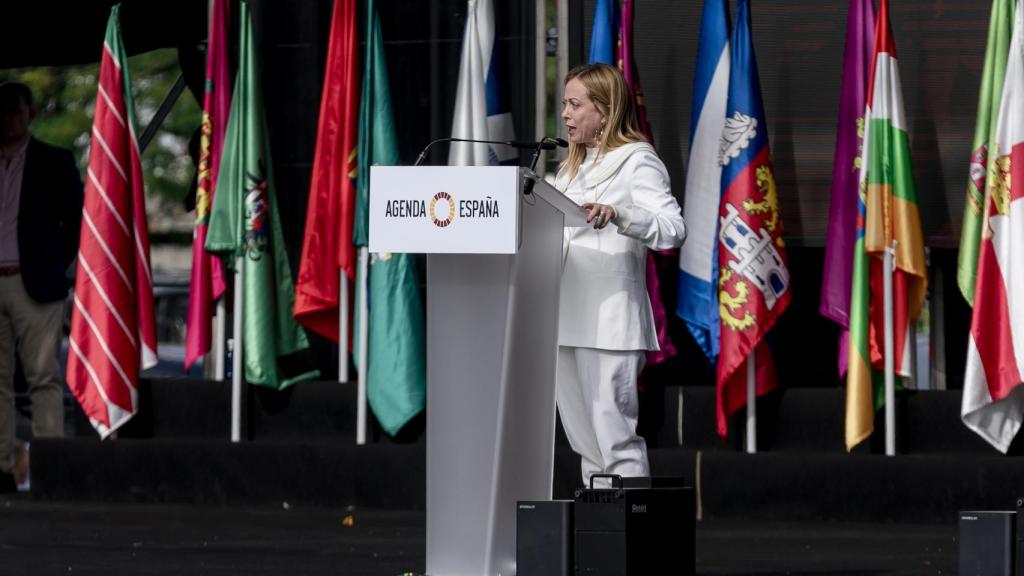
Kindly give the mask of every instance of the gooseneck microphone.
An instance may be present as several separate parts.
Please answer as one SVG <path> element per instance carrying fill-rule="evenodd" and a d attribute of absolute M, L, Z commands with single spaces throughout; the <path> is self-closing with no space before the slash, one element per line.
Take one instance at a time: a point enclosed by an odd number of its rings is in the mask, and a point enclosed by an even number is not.
<path fill-rule="evenodd" d="M 535 165 L 540 150 L 553 150 L 557 147 L 567 147 L 568 143 L 564 140 L 560 138 L 553 138 L 545 137 L 540 142 L 524 141 L 502 141 L 488 140 L 468 139 L 452 137 L 446 137 L 433 140 L 424 148 L 415 161 L 414 166 L 421 165 L 432 146 L 441 142 L 456 142 L 479 143 L 509 146 L 510 147 L 524 149 L 534 149 L 535 153 L 533 159 Z"/>
<path fill-rule="evenodd" d="M 535 166 L 538 161 L 541 150 L 552 150 L 557 147 L 568 148 L 568 142 L 561 138 L 544 137 L 536 144 L 529 168 L 535 172 Z M 523 190 L 524 195 L 528 195 L 532 194 L 535 183 L 534 179 L 528 179 Z"/>

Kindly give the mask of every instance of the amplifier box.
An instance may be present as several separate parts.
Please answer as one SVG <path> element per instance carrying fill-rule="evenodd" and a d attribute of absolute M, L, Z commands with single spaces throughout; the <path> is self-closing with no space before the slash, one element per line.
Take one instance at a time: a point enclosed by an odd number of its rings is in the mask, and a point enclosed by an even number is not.
<path fill-rule="evenodd" d="M 1012 511 L 960 511 L 959 516 L 959 576 L 1013 576 L 1014 564 L 1014 548 L 1017 543 L 1014 534 L 1015 530 L 1016 514 Z"/>
<path fill-rule="evenodd" d="M 517 501 L 516 530 L 516 573 L 523 576 L 572 576 L 573 560 L 573 500 L 556 500 L 552 501 Z"/>
<path fill-rule="evenodd" d="M 693 575 L 695 571 L 695 494 L 691 487 L 623 487 L 621 480 L 608 489 L 585 489 L 577 491 L 575 503 L 575 562 L 577 576 L 608 576 Z"/>

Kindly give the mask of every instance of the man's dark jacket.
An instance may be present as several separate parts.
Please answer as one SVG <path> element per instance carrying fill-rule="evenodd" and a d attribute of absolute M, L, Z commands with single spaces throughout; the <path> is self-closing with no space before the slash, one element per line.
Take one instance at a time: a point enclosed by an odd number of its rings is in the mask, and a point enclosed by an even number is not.
<path fill-rule="evenodd" d="M 66 297 L 71 284 L 67 271 L 77 254 L 83 201 L 83 186 L 73 155 L 69 150 L 49 145 L 31 137 L 26 152 L 18 217 L 18 245 L 22 280 L 28 295 L 37 302 L 44 303 L 60 300 Z"/>

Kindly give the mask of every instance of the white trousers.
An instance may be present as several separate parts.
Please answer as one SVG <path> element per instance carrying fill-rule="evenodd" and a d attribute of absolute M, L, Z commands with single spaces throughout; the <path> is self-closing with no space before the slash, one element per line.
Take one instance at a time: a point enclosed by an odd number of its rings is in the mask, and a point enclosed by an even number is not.
<path fill-rule="evenodd" d="M 626 477 L 645 477 L 650 475 L 645 439 L 636 434 L 638 414 L 637 378 L 645 359 L 644 351 L 616 351 L 559 346 L 556 388 L 556 402 L 562 423 L 571 446 L 581 457 L 582 481 L 588 487 L 591 475 L 600 473 L 615 474 Z M 611 483 L 604 479 L 597 479 L 594 487 L 607 487 Z"/>

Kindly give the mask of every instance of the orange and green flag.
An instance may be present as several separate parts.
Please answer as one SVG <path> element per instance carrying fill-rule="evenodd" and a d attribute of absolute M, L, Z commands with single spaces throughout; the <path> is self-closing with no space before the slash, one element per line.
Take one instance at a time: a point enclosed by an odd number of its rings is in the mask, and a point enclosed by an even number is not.
<path fill-rule="evenodd" d="M 881 0 L 876 24 L 873 65 L 866 108 L 863 161 L 861 167 L 853 279 L 851 294 L 849 366 L 847 380 L 846 426 L 845 437 L 848 451 L 873 433 L 874 413 L 884 404 L 883 375 L 884 326 L 882 261 L 885 250 L 895 245 L 895 269 L 893 273 L 894 366 L 898 376 L 911 376 L 910 349 L 914 325 L 922 308 L 926 287 L 926 266 L 916 191 L 913 182 L 907 125 L 902 99 L 898 62 L 888 14 L 888 0 Z"/>

